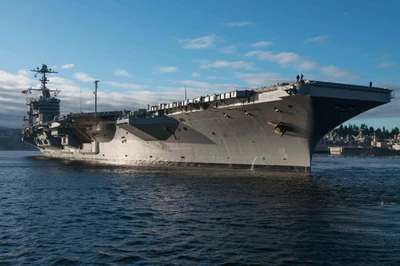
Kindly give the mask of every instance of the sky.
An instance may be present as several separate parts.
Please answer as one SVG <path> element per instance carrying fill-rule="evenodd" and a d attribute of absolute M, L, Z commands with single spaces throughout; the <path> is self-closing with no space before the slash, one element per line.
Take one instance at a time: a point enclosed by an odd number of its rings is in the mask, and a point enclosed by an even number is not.
<path fill-rule="evenodd" d="M 390 103 L 367 112 L 348 122 L 357 124 L 366 123 L 370 126 L 391 128 L 400 126 L 400 49 L 399 20 L 400 1 L 392 0 L 347 1 L 337 0 L 283 0 L 279 1 L 261 0 L 236 1 L 232 0 L 172 1 L 155 0 L 83 1 L 40 1 L 2 0 L 0 11 L 0 126 L 23 127 L 22 119 L 28 109 L 26 105 L 27 97 L 20 91 L 40 84 L 30 70 L 45 64 L 59 73 L 49 76 L 50 82 L 49 87 L 60 89 L 61 113 L 77 112 L 94 110 L 93 81 L 99 79 L 98 111 L 130 110 L 157 104 L 183 100 L 185 84 L 189 99 L 204 95 L 269 85 L 279 82 L 294 80 L 297 73 L 303 73 L 305 79 L 309 79 L 365 85 L 372 81 L 373 85 L 394 89 L 398 96 Z M 39 93 L 35 92 L 28 97 L 38 97 Z"/>

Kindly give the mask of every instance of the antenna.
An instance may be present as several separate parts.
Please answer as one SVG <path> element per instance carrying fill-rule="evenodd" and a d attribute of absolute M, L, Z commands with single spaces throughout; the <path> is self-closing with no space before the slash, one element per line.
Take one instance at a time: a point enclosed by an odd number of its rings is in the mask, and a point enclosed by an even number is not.
<path fill-rule="evenodd" d="M 187 99 L 187 95 L 186 84 L 185 87 L 185 102 Z"/>
<path fill-rule="evenodd" d="M 80 113 L 82 113 L 82 88 L 80 88 Z"/>
<path fill-rule="evenodd" d="M 96 80 L 94 81 L 95 85 L 95 89 L 94 93 L 95 97 L 95 117 L 97 117 L 97 94 L 98 84 L 99 80 Z"/>

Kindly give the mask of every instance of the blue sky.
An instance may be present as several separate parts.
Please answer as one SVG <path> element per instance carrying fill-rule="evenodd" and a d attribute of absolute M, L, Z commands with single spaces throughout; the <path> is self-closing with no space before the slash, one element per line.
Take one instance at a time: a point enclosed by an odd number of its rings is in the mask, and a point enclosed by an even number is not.
<path fill-rule="evenodd" d="M 93 110 L 93 79 L 100 79 L 99 110 L 131 109 L 161 102 L 183 100 L 185 83 L 190 98 L 206 94 L 266 85 L 282 81 L 293 80 L 297 73 L 303 73 L 305 78 L 367 85 L 370 80 L 375 84 L 400 91 L 400 44 L 398 12 L 400 5 L 398 1 L 262 1 L 91 1 L 7 1 L 1 1 L 0 23 L 0 125 L 21 126 L 20 118 L 26 111 L 25 98 L 19 91 L 38 84 L 29 70 L 45 63 L 60 73 L 52 79 L 52 86 L 61 89 L 62 112 L 77 112 L 80 108 L 80 95 L 82 90 L 83 111 Z M 399 98 L 395 98 L 392 103 L 368 112 L 350 122 L 389 127 L 400 126 Z"/>

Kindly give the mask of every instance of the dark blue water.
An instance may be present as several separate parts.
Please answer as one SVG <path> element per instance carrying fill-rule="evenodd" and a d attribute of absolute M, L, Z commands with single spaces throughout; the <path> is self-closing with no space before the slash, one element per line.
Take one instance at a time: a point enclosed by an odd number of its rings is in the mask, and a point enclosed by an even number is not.
<path fill-rule="evenodd" d="M 0 152 L 0 265 L 118 265 L 122 264 L 141 265 L 288 265 L 400 265 L 400 158 L 314 158 L 311 176 L 301 174 L 267 173 L 245 170 L 189 168 L 121 168 L 71 164 L 37 158 L 25 157 L 36 153 L 16 152 Z"/>

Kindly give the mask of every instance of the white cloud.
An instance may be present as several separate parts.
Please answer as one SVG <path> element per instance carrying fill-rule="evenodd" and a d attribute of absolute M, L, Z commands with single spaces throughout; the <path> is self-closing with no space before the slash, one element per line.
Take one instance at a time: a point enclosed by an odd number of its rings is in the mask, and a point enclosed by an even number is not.
<path fill-rule="evenodd" d="M 257 48 L 259 48 L 264 47 L 264 48 L 272 45 L 274 43 L 267 41 L 260 41 L 262 42 L 257 42 L 250 45 L 250 47 Z"/>
<path fill-rule="evenodd" d="M 194 78 L 198 78 L 202 76 L 198 73 L 196 72 L 194 72 L 190 75 Z"/>
<path fill-rule="evenodd" d="M 242 61 L 238 61 L 234 62 L 217 60 L 218 61 L 213 62 L 207 61 L 200 61 L 200 68 L 208 69 L 209 68 L 231 68 L 238 69 L 236 68 L 252 69 L 254 68 L 252 64 Z"/>
<path fill-rule="evenodd" d="M 214 80 L 225 80 L 226 78 L 218 76 L 208 76 L 207 79 Z"/>
<path fill-rule="evenodd" d="M 314 44 L 319 45 L 325 43 L 328 39 L 328 35 L 321 35 L 323 36 L 318 36 L 304 40 L 303 42 L 302 40 L 302 44 Z"/>
<path fill-rule="evenodd" d="M 178 83 L 179 83 L 190 86 L 197 88 L 207 89 L 211 89 L 213 87 L 212 84 L 205 82 L 190 80 L 186 80 L 182 81 L 178 81 Z"/>
<path fill-rule="evenodd" d="M 222 48 L 220 52 L 226 54 L 235 54 L 236 52 L 236 46 L 232 45 L 230 46 L 229 46 Z"/>
<path fill-rule="evenodd" d="M 208 93 L 209 94 L 213 92 L 233 90 L 243 88 L 245 87 L 234 84 L 213 84 L 206 82 L 197 81 L 193 80 L 184 80 L 182 81 L 178 81 L 176 82 L 185 85 L 190 86 L 194 88 L 201 89 L 206 89 Z"/>
<path fill-rule="evenodd" d="M 155 67 L 155 71 L 157 72 L 164 73 L 172 73 L 180 71 L 178 70 L 180 69 L 174 66 L 158 66 L 160 67 Z"/>
<path fill-rule="evenodd" d="M 380 69 L 385 68 L 390 68 L 398 66 L 396 65 L 398 64 L 390 63 L 383 63 L 379 64 L 375 67 Z"/>
<path fill-rule="evenodd" d="M 252 23 L 254 22 L 246 21 L 235 21 L 237 22 L 232 22 L 224 24 L 224 26 L 229 27 L 242 27 L 250 25 L 254 24 Z"/>
<path fill-rule="evenodd" d="M 236 73 L 236 77 L 243 79 L 248 84 L 252 86 L 264 86 L 283 82 L 288 80 L 284 79 L 281 75 L 277 73 L 268 72 L 264 72 L 262 73 Z"/>
<path fill-rule="evenodd" d="M 95 80 L 95 79 L 84 73 L 83 73 L 78 72 L 74 74 L 74 77 L 79 80 L 83 82 L 94 82 Z"/>
<path fill-rule="evenodd" d="M 28 76 L 28 72 L 25 70 L 21 70 L 14 74 L 0 70 L 0 116 L 2 117 L 2 121 L 5 117 L 1 114 L 6 110 L 10 110 L 10 108 L 16 108 L 20 110 L 20 111 L 25 110 L 26 106 L 25 105 L 26 97 L 27 99 L 30 95 L 24 96 L 26 95 L 21 94 L 21 91 L 33 87 L 33 88 L 38 87 L 38 82 Z M 22 116 L 20 116 L 19 121 L 20 123 L 21 119 Z"/>
<path fill-rule="evenodd" d="M 176 82 L 182 84 L 178 86 L 156 86 L 155 88 L 162 91 L 167 92 L 174 92 L 174 96 L 170 98 L 160 102 L 168 103 L 169 102 L 180 101 L 184 100 L 185 92 L 185 84 L 186 86 L 186 92 L 188 99 L 192 99 L 197 98 L 201 96 L 212 95 L 216 93 L 221 93 L 231 91 L 238 89 L 246 89 L 233 84 L 212 84 L 204 82 L 196 82 L 192 80 L 186 80 L 184 81 Z"/>
<path fill-rule="evenodd" d="M 119 76 L 127 77 L 131 77 L 131 76 L 126 70 L 118 69 L 117 69 L 114 74 L 114 75 Z"/>
<path fill-rule="evenodd" d="M 214 35 L 208 35 L 210 36 L 206 36 L 193 39 L 188 39 L 180 40 L 181 43 L 183 43 L 183 48 L 188 49 L 203 49 L 210 48 L 214 47 L 214 42 L 216 38 L 216 36 Z"/>
<path fill-rule="evenodd" d="M 247 53 L 246 52 L 245 56 L 250 57 L 255 56 L 260 60 L 275 62 L 281 65 L 281 67 L 294 67 L 299 70 L 308 70 L 316 68 L 318 64 L 312 60 L 294 53 L 290 52 L 283 52 L 276 54 L 272 52 L 256 51 L 252 51 Z"/>
<path fill-rule="evenodd" d="M 75 67 L 75 65 L 71 63 L 70 64 L 66 64 L 62 66 L 61 65 L 61 69 L 67 69 Z"/>
<path fill-rule="evenodd" d="M 341 77 L 350 77 L 357 78 L 357 75 L 351 71 L 349 70 L 341 69 L 335 66 L 331 65 L 327 66 L 321 66 L 320 65 L 319 70 L 323 73 L 328 77 L 333 79 Z"/>
<path fill-rule="evenodd" d="M 319 64 L 311 59 L 291 52 L 283 52 L 276 54 L 272 52 L 256 51 L 251 51 L 244 56 L 251 57 L 256 56 L 260 60 L 273 62 L 278 63 L 281 67 L 285 68 L 290 67 L 297 69 L 298 71 L 302 71 L 317 70 L 324 74 L 326 79 L 327 78 L 331 79 L 347 77 L 354 79 L 360 78 L 353 72 L 349 70 L 339 68 L 335 66 L 330 65 L 328 66 Z"/>
<path fill-rule="evenodd" d="M 113 87 L 116 87 L 130 89 L 144 89 L 146 86 L 139 84 L 128 83 L 124 83 L 109 81 L 111 82 L 105 82 L 109 85 Z"/>
<path fill-rule="evenodd" d="M 0 70 L 0 84 L 1 88 L 12 90 L 25 89 L 32 86 L 36 83 L 37 84 L 38 82 L 28 76 L 29 74 L 30 73 L 25 70 L 21 70 L 14 74 Z M 18 93 L 20 93 L 19 90 Z"/>

